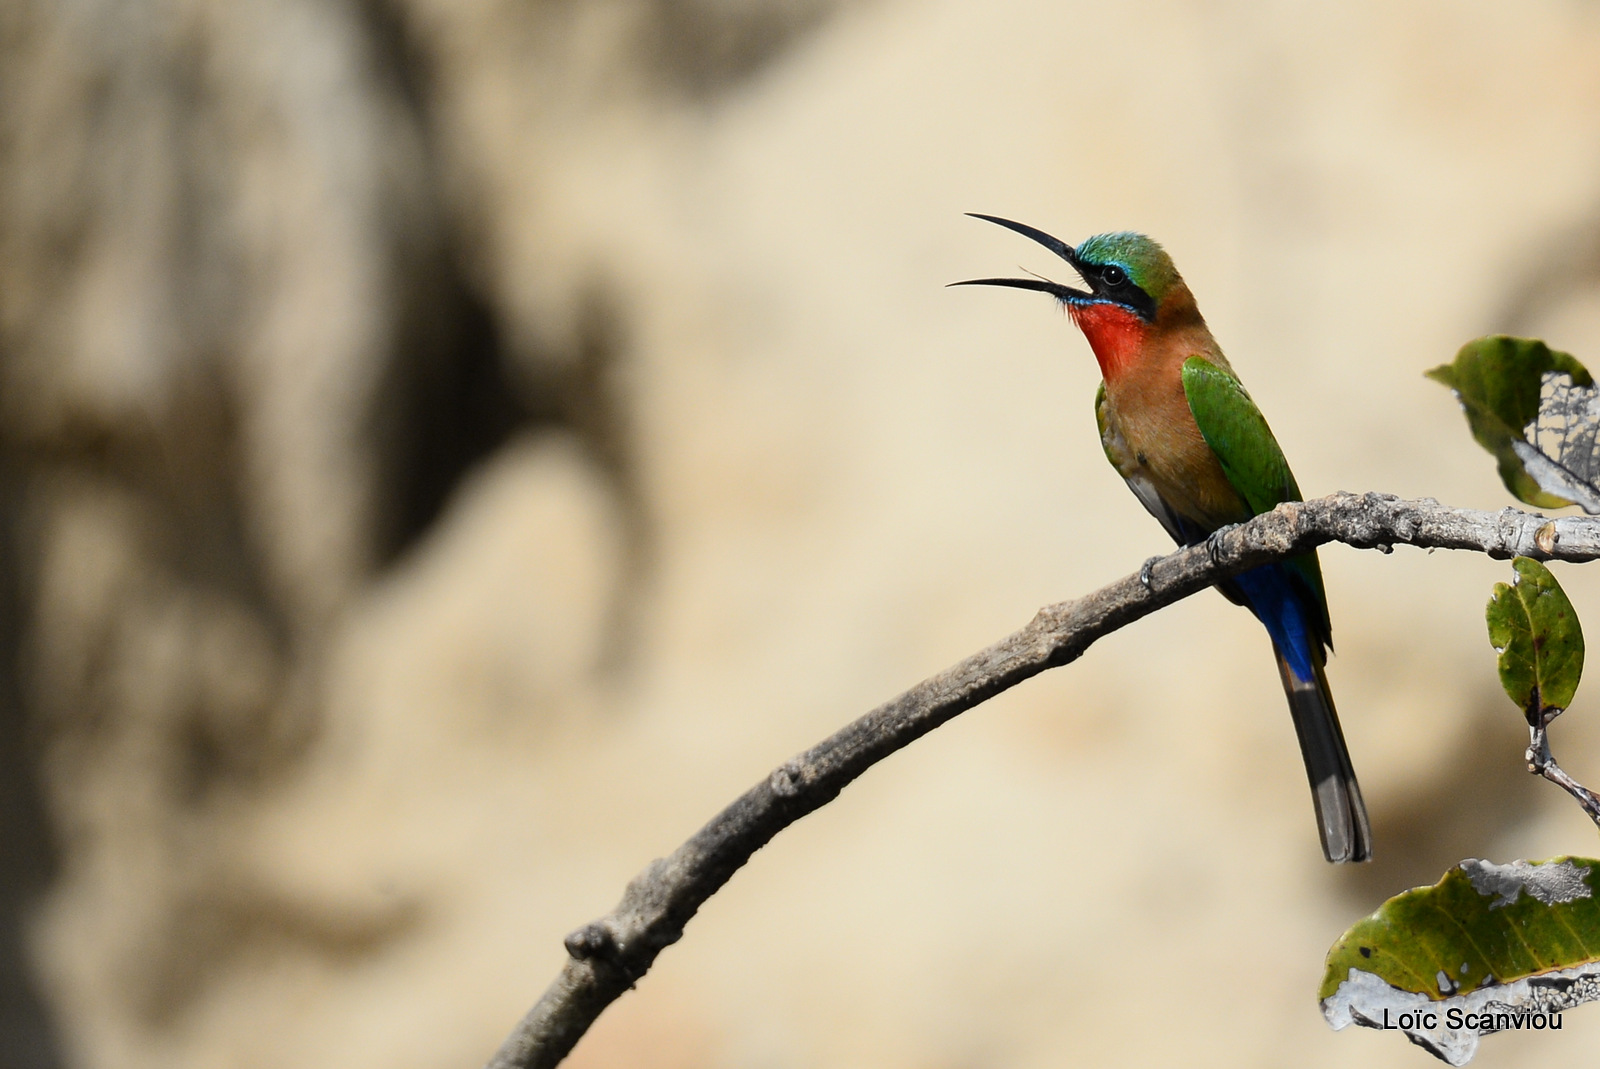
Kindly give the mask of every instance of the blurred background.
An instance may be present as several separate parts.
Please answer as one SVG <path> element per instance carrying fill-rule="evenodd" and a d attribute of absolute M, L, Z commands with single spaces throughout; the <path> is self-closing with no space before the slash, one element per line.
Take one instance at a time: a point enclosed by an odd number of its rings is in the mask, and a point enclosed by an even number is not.
<path fill-rule="evenodd" d="M 1420 374 L 1486 331 L 1533 333 L 1600 366 L 1600 6 L 1589 0 L 1313 3 L 811 0 L 8 0 L 0 20 L 0 1065 L 56 1067 L 435 1067 L 480 1065 L 560 968 L 563 934 L 612 907 L 627 880 L 784 759 L 899 691 L 1025 623 L 1039 605 L 1094 590 L 1171 547 L 1101 457 L 1090 406 L 1099 374 L 1082 339 L 1041 295 L 942 288 L 954 279 L 1065 269 L 1044 250 L 961 212 L 1000 213 L 1075 241 L 1104 229 L 1144 229 L 1170 249 L 1311 494 L 1373 489 L 1492 509 L 1510 503 L 1448 394 Z M 1266 637 L 1247 615 L 1208 593 L 1143 621 L 903 751 L 761 852 L 578 1046 L 572 1066 L 953 1069 L 1057 1065 L 1434 1065 L 1395 1036 L 1327 1030 L 1314 999 L 1327 946 L 1351 920 L 1458 860 L 1595 852 L 1594 830 L 1574 805 L 1521 770 L 1522 724 L 1497 687 L 1481 609 L 1506 564 L 1461 555 L 1323 550 L 1339 652 L 1329 670 L 1375 823 L 1377 861 L 1356 869 L 1326 866 Z M 1560 1033 L 1490 1038 L 1478 1065 L 1519 1067 L 1594 1049 L 1600 1009 L 1582 1008 Z M 1557 756 L 1581 779 L 1600 782 L 1600 700 L 1592 683 L 1553 734 Z M 1592 627 L 1600 620 L 1600 571 L 1558 571 Z"/>

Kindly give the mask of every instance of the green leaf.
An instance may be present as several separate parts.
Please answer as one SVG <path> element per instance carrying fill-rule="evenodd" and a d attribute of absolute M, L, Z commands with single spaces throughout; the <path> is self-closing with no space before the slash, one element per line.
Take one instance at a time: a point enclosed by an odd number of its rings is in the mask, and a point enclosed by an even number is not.
<path fill-rule="evenodd" d="M 1584 646 L 1580 620 L 1557 580 L 1544 564 L 1524 556 L 1513 560 L 1514 584 L 1496 583 L 1486 613 L 1490 642 L 1497 652 L 1500 679 L 1508 696 L 1533 722 L 1538 715 L 1547 719 L 1570 705 L 1582 674 Z"/>
<path fill-rule="evenodd" d="M 1474 439 L 1497 458 L 1499 472 L 1506 487 L 1519 499 L 1535 507 L 1554 508 L 1573 503 L 1568 497 L 1549 492 L 1524 466 L 1515 443 L 1527 443 L 1526 429 L 1540 416 L 1540 398 L 1547 373 L 1566 374 L 1575 387 L 1593 387 L 1593 379 L 1581 363 L 1568 354 L 1550 349 L 1543 341 L 1498 335 L 1478 339 L 1461 348 L 1453 363 L 1429 370 L 1426 375 L 1452 389 L 1462 404 Z"/>
<path fill-rule="evenodd" d="M 1376 1028 L 1395 1027 L 1451 1065 L 1465 1065 L 1477 1050 L 1479 1033 L 1505 1028 L 1550 1028 L 1552 1015 L 1600 997 L 1600 898 L 1595 897 L 1597 860 L 1582 858 L 1558 858 L 1540 863 L 1519 861 L 1503 866 L 1470 858 L 1447 872 L 1437 885 L 1409 890 L 1389 900 L 1376 912 L 1352 926 L 1330 949 L 1320 998 L 1325 1018 L 1336 1031 L 1353 1023 Z"/>

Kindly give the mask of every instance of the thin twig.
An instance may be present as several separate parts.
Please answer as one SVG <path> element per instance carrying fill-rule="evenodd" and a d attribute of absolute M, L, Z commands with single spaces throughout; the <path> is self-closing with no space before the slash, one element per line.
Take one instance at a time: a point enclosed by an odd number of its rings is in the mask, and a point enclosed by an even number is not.
<path fill-rule="evenodd" d="M 1321 499 L 1286 504 L 1193 546 L 1147 563 L 1142 570 L 1083 598 L 1044 607 L 1025 628 L 876 708 L 811 749 L 790 759 L 730 805 L 667 858 L 655 860 L 630 882 L 615 910 L 570 934 L 564 942 L 570 955 L 558 977 L 489 1062 L 490 1069 L 547 1069 L 558 1064 L 606 1007 L 645 974 L 661 950 L 680 939 L 685 924 L 752 854 L 785 827 L 822 806 L 878 761 L 970 708 L 1044 670 L 1074 661 L 1097 639 L 1249 567 L 1294 555 L 1331 541 L 1387 551 L 1395 544 L 1482 552 L 1499 559 L 1518 555 L 1578 562 L 1600 559 L 1600 519 L 1567 516 L 1555 520 L 1509 508 L 1494 514 L 1377 494 L 1339 493 Z"/>
<path fill-rule="evenodd" d="M 1530 723 L 1530 744 L 1526 753 L 1529 773 L 1540 775 L 1568 792 L 1596 824 L 1600 827 L 1600 797 L 1576 781 L 1557 764 L 1550 749 L 1548 735 L 1548 725 L 1555 717 L 1536 718 L 1539 723 Z"/>

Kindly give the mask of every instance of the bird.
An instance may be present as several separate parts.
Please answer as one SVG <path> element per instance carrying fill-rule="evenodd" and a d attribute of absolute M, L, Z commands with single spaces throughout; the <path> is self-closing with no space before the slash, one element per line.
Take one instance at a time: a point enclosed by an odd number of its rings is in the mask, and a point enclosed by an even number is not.
<path fill-rule="evenodd" d="M 1181 547 L 1198 544 L 1220 529 L 1302 497 L 1278 442 L 1204 321 L 1194 297 L 1166 250 L 1150 237 L 1134 232 L 1101 233 L 1073 246 L 1031 226 L 995 216 L 968 213 L 1035 241 L 1069 263 L 1086 288 L 1074 288 L 1042 277 L 970 279 L 950 285 L 1002 286 L 1054 295 L 1087 339 L 1103 376 L 1094 404 L 1104 454 L 1138 499 Z M 1329 862 L 1360 862 L 1371 858 L 1371 828 L 1324 670 L 1333 637 L 1318 557 L 1314 551 L 1239 573 L 1215 585 L 1226 598 L 1251 610 L 1270 636 L 1310 784 L 1323 853 Z"/>

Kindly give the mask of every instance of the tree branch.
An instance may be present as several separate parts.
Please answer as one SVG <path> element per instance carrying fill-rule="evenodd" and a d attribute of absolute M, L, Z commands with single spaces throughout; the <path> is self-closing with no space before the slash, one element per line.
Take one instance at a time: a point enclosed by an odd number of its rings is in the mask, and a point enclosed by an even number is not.
<path fill-rule="evenodd" d="M 1482 552 L 1499 559 L 1517 555 L 1579 562 L 1600 559 L 1600 519 L 1569 517 L 1553 519 L 1508 508 L 1496 513 L 1448 507 L 1431 500 L 1407 501 L 1389 495 L 1340 493 L 1312 501 L 1288 503 L 1243 524 L 1219 531 L 1205 542 L 1148 562 L 1143 570 L 1082 598 L 1045 607 L 1025 628 L 885 703 L 784 764 L 738 798 L 666 859 L 657 859 L 630 882 L 615 910 L 571 933 L 564 941 L 569 957 L 558 977 L 489 1062 L 489 1069 L 543 1069 L 559 1064 L 606 1006 L 634 985 L 662 950 L 679 939 L 689 918 L 759 849 L 784 828 L 825 804 L 874 764 L 961 713 L 1044 670 L 1073 662 L 1097 639 L 1249 567 L 1292 556 L 1331 541 L 1387 551 L 1395 544 Z"/>
<path fill-rule="evenodd" d="M 1530 726 L 1530 743 L 1526 753 L 1528 772 L 1540 775 L 1567 791 L 1593 821 L 1600 826 L 1600 797 L 1575 780 L 1557 764 L 1550 749 L 1548 735 L 1548 720 Z"/>

